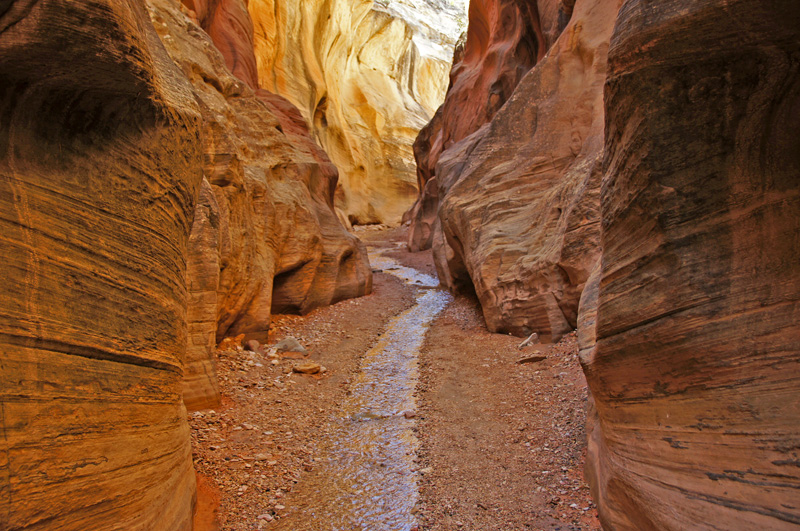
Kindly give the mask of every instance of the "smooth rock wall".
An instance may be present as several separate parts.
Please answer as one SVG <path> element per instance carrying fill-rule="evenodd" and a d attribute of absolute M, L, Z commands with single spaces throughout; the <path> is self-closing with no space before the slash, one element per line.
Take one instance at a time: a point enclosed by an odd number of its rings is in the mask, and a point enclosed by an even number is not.
<path fill-rule="evenodd" d="M 619 2 L 585 1 L 577 4 L 571 20 L 548 52 L 518 83 L 510 97 L 485 125 L 441 152 L 437 159 L 433 178 L 426 183 L 427 196 L 436 198 L 435 202 L 423 196 L 415 227 L 429 226 L 435 261 L 444 285 L 455 291 L 476 290 L 488 328 L 493 331 L 525 335 L 536 332 L 545 340 L 556 340 L 576 327 L 579 296 L 599 255 L 599 191 L 603 150 L 603 84 L 605 80 L 607 50 Z M 449 97 L 443 108 L 442 122 L 455 122 L 459 116 Z M 466 59 L 458 67 L 467 68 Z"/>
<path fill-rule="evenodd" d="M 190 88 L 163 49 L 140 2 L 132 0 L 95 0 L 88 2 L 43 0 L 6 3 L 0 9 L 0 232 L 0 275 L 4 280 L 0 308 L 0 530 L 190 529 L 195 485 L 186 412 L 181 399 L 183 357 L 186 343 L 186 255 L 196 196 L 202 177 L 200 142 L 201 117 Z"/>
<path fill-rule="evenodd" d="M 444 97 L 453 46 L 458 33 L 455 20 L 456 10 L 445 2 L 430 0 L 393 0 L 387 3 L 368 0 L 251 0 L 248 5 L 254 24 L 259 80 L 264 88 L 286 97 L 299 108 L 314 134 L 339 170 L 341 176 L 335 202 L 354 223 L 398 222 L 417 196 L 412 144 L 419 131 L 428 121 Z"/>
<path fill-rule="evenodd" d="M 311 138 L 299 112 L 287 100 L 261 89 L 253 90 L 230 72 L 229 58 L 220 53 L 207 32 L 194 23 L 193 13 L 173 0 L 148 0 L 153 23 L 171 55 L 189 81 L 203 119 L 203 173 L 208 183 L 196 214 L 191 250 L 189 283 L 195 306 L 190 309 L 192 336 L 189 341 L 186 392 L 187 405 L 192 408 L 210 407 L 219 399 L 214 374 L 214 346 L 225 337 L 246 334 L 247 338 L 266 339 L 272 311 L 305 313 L 317 307 L 371 292 L 371 273 L 364 245 L 341 225 L 332 206 L 338 171 Z M 240 47 L 234 57 L 247 56 L 246 50 Z M 213 303 L 215 314 L 209 312 Z"/>
<path fill-rule="evenodd" d="M 628 0 L 620 13 L 609 56 L 609 74 L 606 90 L 606 148 L 602 194 L 602 262 L 594 295 L 586 294 L 583 315 L 596 311 L 596 346 L 585 336 L 582 357 L 597 412 L 590 424 L 589 477 L 605 529 L 798 529 L 800 516 L 800 226 L 800 8 L 796 2 L 703 1 L 675 0 L 657 2 Z"/>

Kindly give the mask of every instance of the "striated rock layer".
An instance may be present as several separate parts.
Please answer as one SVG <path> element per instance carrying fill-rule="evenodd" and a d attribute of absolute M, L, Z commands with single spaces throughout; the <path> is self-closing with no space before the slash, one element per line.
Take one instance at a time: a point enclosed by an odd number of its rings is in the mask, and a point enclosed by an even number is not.
<path fill-rule="evenodd" d="M 588 333 L 583 342 L 583 360 L 597 415 L 590 426 L 589 475 L 604 526 L 609 529 L 797 529 L 800 520 L 800 265 L 800 9 L 796 2 L 697 1 L 679 0 L 656 2 L 630 0 L 621 11 L 611 47 L 606 95 L 606 151 L 602 194 L 603 252 L 596 290 L 583 301 L 589 319 L 596 310 L 596 346 Z"/>
<path fill-rule="evenodd" d="M 154 0 L 147 6 L 135 0 L 78 2 L 39 0 L 0 7 L 0 217 L 3 258 L 0 268 L 7 284 L 0 300 L 0 530 L 190 529 L 195 490 L 186 407 L 207 407 L 219 400 L 212 356 L 214 343 L 225 334 L 266 334 L 271 310 L 301 311 L 369 292 L 372 279 L 363 246 L 339 224 L 333 205 L 337 171 L 309 135 L 298 111 L 281 97 L 251 88 L 231 74 L 209 36 L 173 0 Z"/>
<path fill-rule="evenodd" d="M 603 90 L 607 50 L 619 2 L 585 1 L 577 5 L 570 21 L 544 58 L 522 78 L 506 101 L 489 122 L 449 147 L 439 143 L 448 131 L 469 132 L 480 123 L 458 123 L 461 114 L 457 102 L 476 96 L 461 86 L 459 77 L 476 76 L 468 68 L 484 68 L 496 73 L 485 60 L 469 67 L 469 40 L 462 60 L 454 70 L 454 83 L 443 108 L 430 125 L 438 130 L 421 174 L 430 170 L 425 165 L 436 159 L 435 174 L 428 180 L 415 217 L 411 246 L 419 236 L 419 248 L 432 243 L 436 265 L 443 283 L 453 290 L 474 289 L 480 300 L 487 326 L 493 331 L 525 335 L 536 331 L 543 339 L 556 340 L 576 327 L 579 295 L 599 254 L 599 191 L 603 145 Z M 533 62 L 544 52 L 530 53 L 526 59 Z M 544 33 L 537 29 L 538 43 L 545 45 Z M 426 143 L 426 136 L 420 136 L 419 148 Z M 507 37 L 498 26 L 494 33 Z M 528 39 L 526 50 L 535 50 Z M 445 148 L 437 157 L 435 150 Z"/>
<path fill-rule="evenodd" d="M 253 90 L 227 70 L 226 58 L 235 72 L 238 58 L 248 57 L 245 38 L 230 56 L 219 53 L 210 37 L 173 0 L 150 0 L 152 19 L 170 54 L 189 80 L 203 119 L 203 171 L 206 181 L 195 218 L 189 262 L 189 288 L 196 306 L 190 308 L 190 340 L 188 352 L 186 399 L 190 408 L 209 407 L 219 398 L 214 375 L 214 345 L 225 337 L 241 334 L 260 339 L 266 336 L 272 311 L 306 313 L 316 307 L 370 292 L 371 273 L 364 246 L 341 225 L 332 206 L 338 171 L 311 138 L 299 112 L 287 100 L 261 89 Z M 210 35 L 225 33 L 223 25 L 232 19 L 216 17 L 217 26 L 209 27 Z M 216 6 L 231 11 L 237 2 Z"/>
<path fill-rule="evenodd" d="M 387 3 L 368 0 L 250 0 L 249 5 L 255 28 L 256 55 L 260 82 L 263 87 L 286 97 L 298 107 L 335 165 L 339 168 L 341 180 L 336 203 L 354 223 L 398 222 L 417 194 L 412 142 L 444 97 L 454 42 L 459 30 L 456 23 L 457 10 L 443 0 L 393 0 Z"/>
<path fill-rule="evenodd" d="M 0 530 L 190 529 L 195 485 L 186 412 L 181 399 L 182 361 L 186 343 L 186 256 L 196 194 L 201 180 L 200 113 L 187 83 L 164 51 L 140 2 L 131 0 L 51 1 L 7 1 L 0 10 L 0 151 L 0 275 L 5 280 L 0 307 Z"/>

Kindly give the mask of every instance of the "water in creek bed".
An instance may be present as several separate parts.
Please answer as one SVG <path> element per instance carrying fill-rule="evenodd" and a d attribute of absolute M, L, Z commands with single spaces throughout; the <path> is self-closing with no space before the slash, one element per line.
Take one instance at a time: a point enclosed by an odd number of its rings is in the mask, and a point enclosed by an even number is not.
<path fill-rule="evenodd" d="M 302 531 L 408 531 L 416 524 L 412 511 L 418 497 L 417 482 L 414 460 L 418 442 L 412 430 L 415 420 L 404 417 L 403 412 L 415 410 L 414 391 L 418 380 L 417 357 L 429 324 L 451 299 L 448 293 L 434 288 L 439 284 L 436 278 L 396 264 L 393 260 L 377 255 L 370 255 L 372 266 L 402 279 L 410 285 L 425 288 L 418 291 L 415 306 L 393 318 L 376 344 L 364 357 L 360 371 L 351 386 L 351 392 L 340 411 L 331 421 L 332 426 L 319 445 L 324 459 L 300 481 L 291 497 L 290 513 L 269 528 L 273 529 Z"/>

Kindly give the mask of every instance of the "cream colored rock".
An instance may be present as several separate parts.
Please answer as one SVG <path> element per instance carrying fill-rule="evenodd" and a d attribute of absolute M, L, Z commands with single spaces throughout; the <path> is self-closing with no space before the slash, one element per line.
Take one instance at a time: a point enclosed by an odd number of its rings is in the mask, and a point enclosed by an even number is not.
<path fill-rule="evenodd" d="M 248 6 L 254 22 L 259 79 L 263 87 L 286 97 L 299 108 L 341 174 L 336 203 L 354 223 L 398 222 L 418 193 L 411 144 L 444 98 L 453 46 L 459 30 L 456 21 L 458 11 L 444 2 L 410 0 L 375 3 L 371 0 L 251 0 Z"/>

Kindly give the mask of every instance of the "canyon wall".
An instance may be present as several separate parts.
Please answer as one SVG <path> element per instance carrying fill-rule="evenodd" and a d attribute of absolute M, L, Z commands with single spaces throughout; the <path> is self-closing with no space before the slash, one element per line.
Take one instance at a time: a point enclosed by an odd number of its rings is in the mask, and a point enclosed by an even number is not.
<path fill-rule="evenodd" d="M 429 120 L 444 96 L 453 48 L 459 30 L 456 21 L 459 11 L 444 0 L 394 0 L 390 2 L 374 2 L 370 0 L 321 0 L 314 2 L 295 0 L 251 0 L 248 5 L 254 23 L 259 82 L 264 88 L 286 97 L 299 108 L 317 138 L 340 171 L 340 184 L 336 194 L 337 204 L 353 223 L 397 222 L 417 196 L 412 144 L 419 131 Z"/>
<path fill-rule="evenodd" d="M 141 3 L 133 0 L 55 1 L 6 2 L 0 12 L 0 244 L 3 250 L 0 272 L 5 283 L 0 308 L 0 530 L 190 529 L 195 484 L 186 411 L 181 400 L 182 362 L 187 338 L 185 264 L 196 195 L 202 178 L 201 117 L 190 87 L 164 51 Z"/>
<path fill-rule="evenodd" d="M 265 340 L 272 311 L 306 313 L 319 306 L 370 292 L 371 274 L 364 246 L 341 225 L 333 208 L 333 195 L 337 181 L 337 170 L 310 135 L 298 111 L 285 99 L 258 88 L 255 72 L 246 67 L 255 63 L 249 14 L 240 1 L 209 3 L 192 2 L 188 10 L 172 0 L 153 0 L 149 2 L 153 22 L 173 60 L 181 67 L 192 87 L 203 121 L 203 162 L 204 186 L 193 229 L 188 284 L 194 306 L 190 307 L 190 339 L 188 351 L 185 399 L 191 409 L 211 406 L 218 398 L 214 366 L 214 345 L 226 336 L 242 335 Z M 211 37 L 221 38 L 220 49 Z"/>
<path fill-rule="evenodd" d="M 488 328 L 493 331 L 526 335 L 536 331 L 544 340 L 556 340 L 576 327 L 579 295 L 599 254 L 599 191 L 603 145 L 603 83 L 605 79 L 607 49 L 619 2 L 581 2 L 548 50 L 548 28 L 557 27 L 560 11 L 546 3 L 539 9 L 526 3 L 511 5 L 471 3 L 470 29 L 461 60 L 454 66 L 451 87 L 443 108 L 416 144 L 424 191 L 412 215 L 410 247 L 418 249 L 432 245 L 441 281 L 452 290 L 476 290 Z M 487 5 L 502 13 L 517 13 L 504 18 L 484 11 Z"/>
<path fill-rule="evenodd" d="M 585 337 L 582 356 L 596 411 L 590 425 L 589 475 L 604 526 L 609 529 L 796 529 L 800 523 L 800 266 L 800 12 L 797 2 L 702 1 L 676 0 L 660 2 L 629 0 L 620 13 L 610 52 L 606 100 L 606 148 L 602 194 L 602 259 L 595 286 L 583 302 L 589 316 L 596 311 L 596 345 Z"/>
<path fill-rule="evenodd" d="M 520 0 L 472 0 L 469 5 L 469 24 L 465 42 L 460 43 L 455 51 L 446 98 L 434 117 L 421 131 L 413 146 L 417 168 L 418 198 L 405 217 L 410 220 L 409 247 L 412 251 L 431 249 L 439 204 L 439 182 L 436 178 L 435 167 L 443 151 L 476 131 L 483 125 L 489 122 L 511 95 L 522 77 L 545 53 L 548 48 L 536 2 Z"/>
<path fill-rule="evenodd" d="M 6 289 L 0 298 L 0 529 L 190 529 L 195 492 L 186 409 L 208 407 L 219 400 L 214 364 L 214 344 L 225 335 L 266 336 L 271 311 L 303 311 L 370 292 L 371 274 L 363 245 L 340 225 L 332 204 L 338 172 L 310 135 L 299 112 L 288 101 L 241 81 L 226 67 L 247 78 L 247 53 L 238 40 L 223 38 L 231 47 L 220 54 L 211 38 L 196 22 L 199 16 L 175 0 L 75 2 L 45 0 L 4 5 L 0 10 L 0 211 Z M 243 19 L 213 11 L 222 30 Z"/>
<path fill-rule="evenodd" d="M 672 0 L 666 2 L 581 0 L 571 3 L 538 2 L 537 43 L 545 43 L 547 54 L 532 53 L 519 69 L 528 71 L 494 110 L 479 83 L 459 93 L 460 80 L 501 71 L 497 62 L 481 59 L 466 67 L 470 41 L 458 51 L 447 99 L 415 144 L 422 193 L 410 215 L 412 226 L 409 248 L 432 247 L 442 283 L 454 290 L 476 290 L 491 330 L 522 334 L 535 331 L 554 340 L 577 325 L 582 359 L 590 390 L 588 475 L 605 529 L 795 529 L 800 522 L 798 456 L 800 448 L 800 327 L 800 179 L 800 8 L 788 0 L 770 3 Z M 518 17 L 506 17 L 507 30 L 486 30 L 492 22 L 473 1 L 469 32 L 486 31 L 485 43 L 517 35 Z"/>

